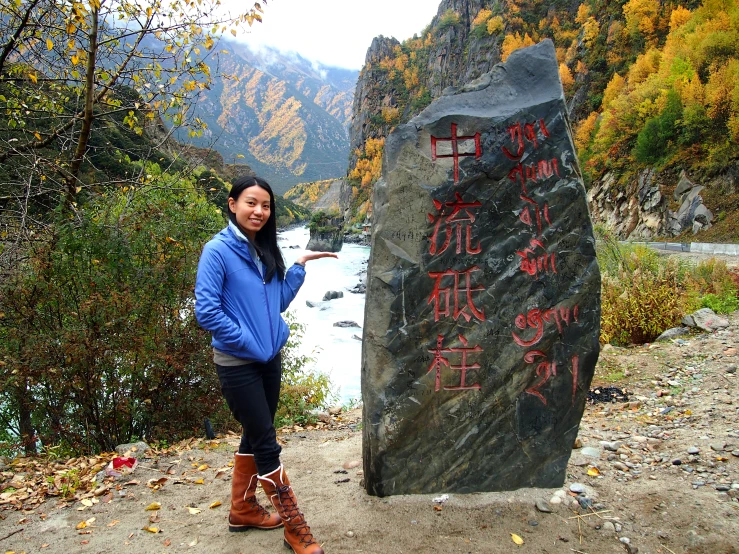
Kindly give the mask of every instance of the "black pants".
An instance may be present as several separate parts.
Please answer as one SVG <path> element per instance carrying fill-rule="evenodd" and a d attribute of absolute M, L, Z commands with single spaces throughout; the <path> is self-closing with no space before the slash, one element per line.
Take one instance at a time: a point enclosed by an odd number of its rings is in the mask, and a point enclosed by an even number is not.
<path fill-rule="evenodd" d="M 281 356 L 279 352 L 273 359 L 266 363 L 257 362 L 239 366 L 216 366 L 222 392 L 233 415 L 241 424 L 244 429 L 238 453 L 245 454 L 253 454 L 259 473 L 263 475 L 272 472 L 280 466 L 279 456 L 282 449 L 277 442 L 274 420 L 278 404 L 281 378 Z"/>

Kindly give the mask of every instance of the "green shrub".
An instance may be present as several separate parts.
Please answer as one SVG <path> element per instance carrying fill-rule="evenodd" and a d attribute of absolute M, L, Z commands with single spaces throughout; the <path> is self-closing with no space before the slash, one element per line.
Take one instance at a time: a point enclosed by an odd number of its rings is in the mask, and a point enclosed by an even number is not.
<path fill-rule="evenodd" d="M 292 312 L 286 312 L 285 318 L 289 325 L 291 330 L 290 338 L 282 351 L 282 383 L 278 408 L 275 423 L 276 427 L 281 427 L 287 425 L 313 423 L 317 420 L 316 411 L 327 407 L 334 397 L 330 389 L 330 380 L 326 374 L 307 371 L 307 366 L 315 360 L 297 352 L 304 330 L 304 326 L 296 321 Z"/>
<path fill-rule="evenodd" d="M 701 298 L 701 307 L 709 308 L 716 313 L 727 314 L 739 309 L 739 300 L 736 295 L 736 293 L 721 295 L 710 293 Z"/>
<path fill-rule="evenodd" d="M 454 26 L 458 25 L 460 22 L 460 18 L 459 14 L 452 9 L 448 9 L 440 18 L 436 29 L 439 34 L 443 33 L 447 29 Z"/>
<path fill-rule="evenodd" d="M 34 246 L 23 268 L 0 283 L 0 358 L 4 365 L 0 377 L 0 406 L 9 407 L 13 427 L 31 429 L 22 442 L 32 452 L 38 442 L 44 448 L 59 445 L 66 451 L 87 452 L 109 451 L 135 437 L 172 441 L 201 434 L 204 416 L 217 420 L 227 416 L 213 367 L 208 334 L 197 325 L 192 308 L 192 292 L 199 255 L 205 241 L 224 226 L 220 213 L 186 178 L 162 176 L 154 186 L 134 191 L 112 191 L 95 198 L 72 215 L 59 209 L 55 223 Z"/>

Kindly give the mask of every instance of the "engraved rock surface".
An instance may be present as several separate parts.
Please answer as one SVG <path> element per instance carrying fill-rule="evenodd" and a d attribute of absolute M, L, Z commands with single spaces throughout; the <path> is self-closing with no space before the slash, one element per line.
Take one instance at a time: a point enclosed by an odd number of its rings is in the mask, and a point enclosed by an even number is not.
<path fill-rule="evenodd" d="M 561 487 L 599 352 L 600 278 L 586 196 L 576 158 L 553 45 L 546 41 L 516 52 L 471 86 L 440 98 L 407 124 L 398 126 L 386 141 L 383 177 L 374 190 L 372 240 L 363 331 L 362 373 L 364 478 L 367 491 L 373 495 L 510 490 L 522 487 Z"/>

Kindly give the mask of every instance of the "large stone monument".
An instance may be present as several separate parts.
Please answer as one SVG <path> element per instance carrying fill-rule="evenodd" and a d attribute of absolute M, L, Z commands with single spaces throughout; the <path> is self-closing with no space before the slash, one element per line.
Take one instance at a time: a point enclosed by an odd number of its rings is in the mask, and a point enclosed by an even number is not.
<path fill-rule="evenodd" d="M 363 447 L 365 486 L 371 495 L 509 490 L 527 486 L 550 487 L 561 486 L 599 353 L 600 277 L 585 192 L 574 150 L 554 48 L 550 40 L 516 52 L 482 78 L 438 99 L 410 122 L 395 129 L 386 140 L 383 178 L 376 186 L 362 353 Z"/>

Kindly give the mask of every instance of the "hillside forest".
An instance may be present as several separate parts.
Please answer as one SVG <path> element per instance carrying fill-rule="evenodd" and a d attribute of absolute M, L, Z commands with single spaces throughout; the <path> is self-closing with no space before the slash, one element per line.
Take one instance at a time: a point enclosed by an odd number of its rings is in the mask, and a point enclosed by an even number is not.
<path fill-rule="evenodd" d="M 586 186 L 591 187 L 609 175 L 615 177 L 611 194 L 635 195 L 639 171 L 654 169 L 664 196 L 670 195 L 682 170 L 706 187 L 704 201 L 716 216 L 713 226 L 692 240 L 733 242 L 739 239 L 739 193 L 737 189 L 739 148 L 739 9 L 735 0 L 680 1 L 636 0 L 625 1 L 543 2 L 539 0 L 443 1 L 433 22 L 420 34 L 400 43 L 391 38 L 370 53 L 360 76 L 370 110 L 361 130 L 355 128 L 349 178 L 356 190 L 353 212 L 366 211 L 372 185 L 381 175 L 382 141 L 394 125 L 408 121 L 440 94 L 443 87 L 463 85 L 458 76 L 472 78 L 498 61 L 505 61 L 513 50 L 548 38 L 554 41 Z M 458 71 L 447 71 L 445 65 Z"/>

